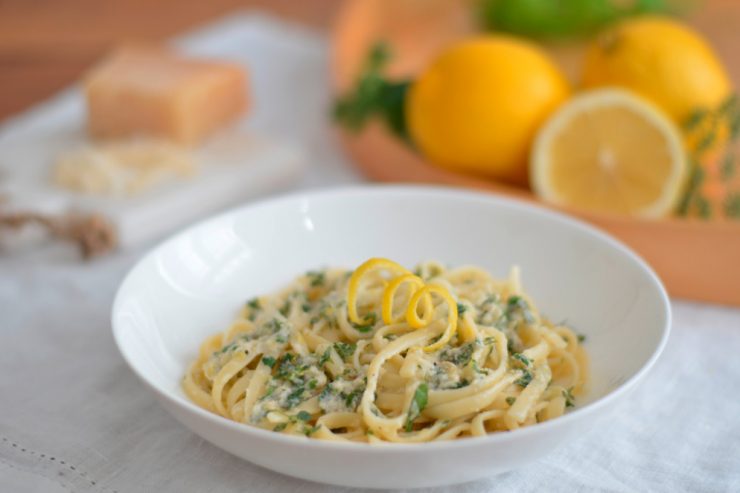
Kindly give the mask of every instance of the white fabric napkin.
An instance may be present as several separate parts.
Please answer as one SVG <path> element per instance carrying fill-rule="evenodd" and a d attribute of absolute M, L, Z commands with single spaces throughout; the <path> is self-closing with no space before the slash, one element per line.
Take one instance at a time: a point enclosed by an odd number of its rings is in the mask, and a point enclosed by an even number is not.
<path fill-rule="evenodd" d="M 0 260 L 0 492 L 232 492 L 340 492 L 346 489 L 310 483 L 275 474 L 229 455 L 194 435 L 169 416 L 125 365 L 114 346 L 110 329 L 110 307 L 118 283 L 143 250 L 124 252 L 88 263 L 79 263 L 65 250 L 43 250 Z M 674 327 L 665 353 L 652 373 L 608 421 L 562 447 L 542 461 L 497 477 L 433 491 L 464 493 L 493 492 L 690 491 L 705 492 L 740 491 L 740 310 L 677 301 L 674 305 Z M 253 69 L 258 100 L 262 103 L 253 123 L 257 128 L 280 132 L 301 142 L 311 151 L 311 170 L 302 187 L 323 186 L 359 180 L 336 147 L 325 117 L 328 98 L 326 41 L 318 35 L 263 16 L 235 15 L 182 39 L 188 49 L 205 54 L 228 56 L 250 43 L 272 52 L 272 64 Z M 17 125 L 42 125 L 45 116 L 72 95 L 68 92 L 6 125 L 5 132 Z"/>

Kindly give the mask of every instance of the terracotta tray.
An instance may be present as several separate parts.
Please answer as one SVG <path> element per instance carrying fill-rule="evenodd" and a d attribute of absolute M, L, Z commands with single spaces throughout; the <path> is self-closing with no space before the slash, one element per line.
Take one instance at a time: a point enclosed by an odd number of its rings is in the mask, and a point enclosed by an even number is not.
<path fill-rule="evenodd" d="M 644 257 L 664 281 L 671 295 L 694 300 L 740 305 L 740 224 L 672 219 L 653 221 L 595 214 L 577 210 L 564 210 L 568 213 L 590 222 L 617 237 Z M 396 10 L 389 16 L 384 10 L 388 0 L 353 0 L 346 4 L 338 19 L 334 33 L 333 73 L 335 86 L 340 90 L 347 87 L 367 47 L 381 32 L 384 39 L 399 40 L 397 46 L 401 56 L 389 70 L 396 75 L 412 75 L 442 43 L 471 32 L 471 24 L 465 20 L 466 3 L 447 0 L 432 0 L 444 4 L 438 11 L 415 23 L 413 35 L 415 43 L 409 43 L 409 37 L 399 30 L 404 23 L 404 16 L 416 19 L 414 12 Z M 340 133 L 341 142 L 358 167 L 369 178 L 380 181 L 428 183 L 467 187 L 505 195 L 528 201 L 538 201 L 529 191 L 482 179 L 454 173 L 433 167 L 391 135 L 378 123 L 368 125 L 360 134 Z M 700 22 L 727 19 L 728 10 L 740 24 L 740 5 L 717 0 L 706 3 L 711 17 Z M 732 36 L 726 29 L 720 37 L 720 55 L 726 43 L 740 42 L 740 36 Z M 456 21 L 441 34 L 438 20 L 439 15 Z M 559 49 L 567 67 L 573 66 L 569 48 Z M 737 71 L 738 67 L 732 66 L 730 72 Z"/>

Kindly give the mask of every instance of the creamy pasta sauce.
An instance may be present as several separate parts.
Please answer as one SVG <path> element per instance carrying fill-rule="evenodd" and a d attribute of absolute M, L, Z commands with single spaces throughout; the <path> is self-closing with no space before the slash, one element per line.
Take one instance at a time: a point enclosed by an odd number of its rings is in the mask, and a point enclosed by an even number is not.
<path fill-rule="evenodd" d="M 333 269 L 307 272 L 278 293 L 249 299 L 230 328 L 207 339 L 182 382 L 187 395 L 200 406 L 233 420 L 273 431 L 328 440 L 412 442 L 451 439 L 516 429 L 560 416 L 583 394 L 588 378 L 588 362 L 581 337 L 563 324 L 554 324 L 542 316 L 522 288 L 517 267 L 506 280 L 497 280 L 478 267 L 447 268 L 436 262 L 421 263 L 413 272 L 387 259 L 371 259 L 352 271 Z"/>

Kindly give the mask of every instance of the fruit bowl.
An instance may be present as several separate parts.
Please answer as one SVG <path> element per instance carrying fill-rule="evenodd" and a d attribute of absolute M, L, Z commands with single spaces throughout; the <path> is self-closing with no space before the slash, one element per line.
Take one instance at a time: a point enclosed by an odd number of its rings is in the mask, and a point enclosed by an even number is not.
<path fill-rule="evenodd" d="M 671 295 L 682 298 L 727 304 L 740 305 L 740 263 L 736 260 L 740 248 L 740 223 L 671 218 L 651 220 L 595 213 L 582 210 L 552 207 L 586 220 L 619 238 L 643 256 L 663 279 Z M 444 6 L 426 9 L 410 31 L 403 31 L 404 20 L 412 19 L 419 5 L 405 4 L 390 15 L 382 0 L 353 0 L 346 3 L 337 20 L 333 34 L 332 73 L 334 87 L 338 93 L 349 87 L 370 46 L 381 37 L 393 46 L 395 55 L 388 72 L 395 77 L 409 77 L 417 73 L 442 45 L 472 34 L 474 24 L 466 15 L 466 2 L 437 2 Z M 352 132 L 340 129 L 340 141 L 349 156 L 365 176 L 376 181 L 443 184 L 487 191 L 527 201 L 539 201 L 536 196 L 525 189 L 486 179 L 454 172 L 433 166 L 393 135 L 380 122 L 371 122 L 360 132 Z M 568 73 L 573 73 L 575 49 L 560 46 L 555 54 Z M 715 40 L 731 45 L 737 40 L 726 33 Z M 452 19 L 444 23 L 441 18 Z"/>

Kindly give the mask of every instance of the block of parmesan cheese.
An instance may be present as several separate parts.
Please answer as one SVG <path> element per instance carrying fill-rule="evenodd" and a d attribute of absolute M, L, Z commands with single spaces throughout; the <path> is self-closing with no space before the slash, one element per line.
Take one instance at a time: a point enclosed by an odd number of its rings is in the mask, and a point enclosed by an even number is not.
<path fill-rule="evenodd" d="M 136 136 L 164 138 L 181 144 L 196 145 L 216 130 L 232 122 L 246 110 L 248 102 L 246 73 L 240 65 L 225 62 L 187 58 L 160 47 L 133 46 L 120 49 L 90 71 L 84 81 L 87 103 L 89 132 L 96 138 L 114 138 Z"/>

